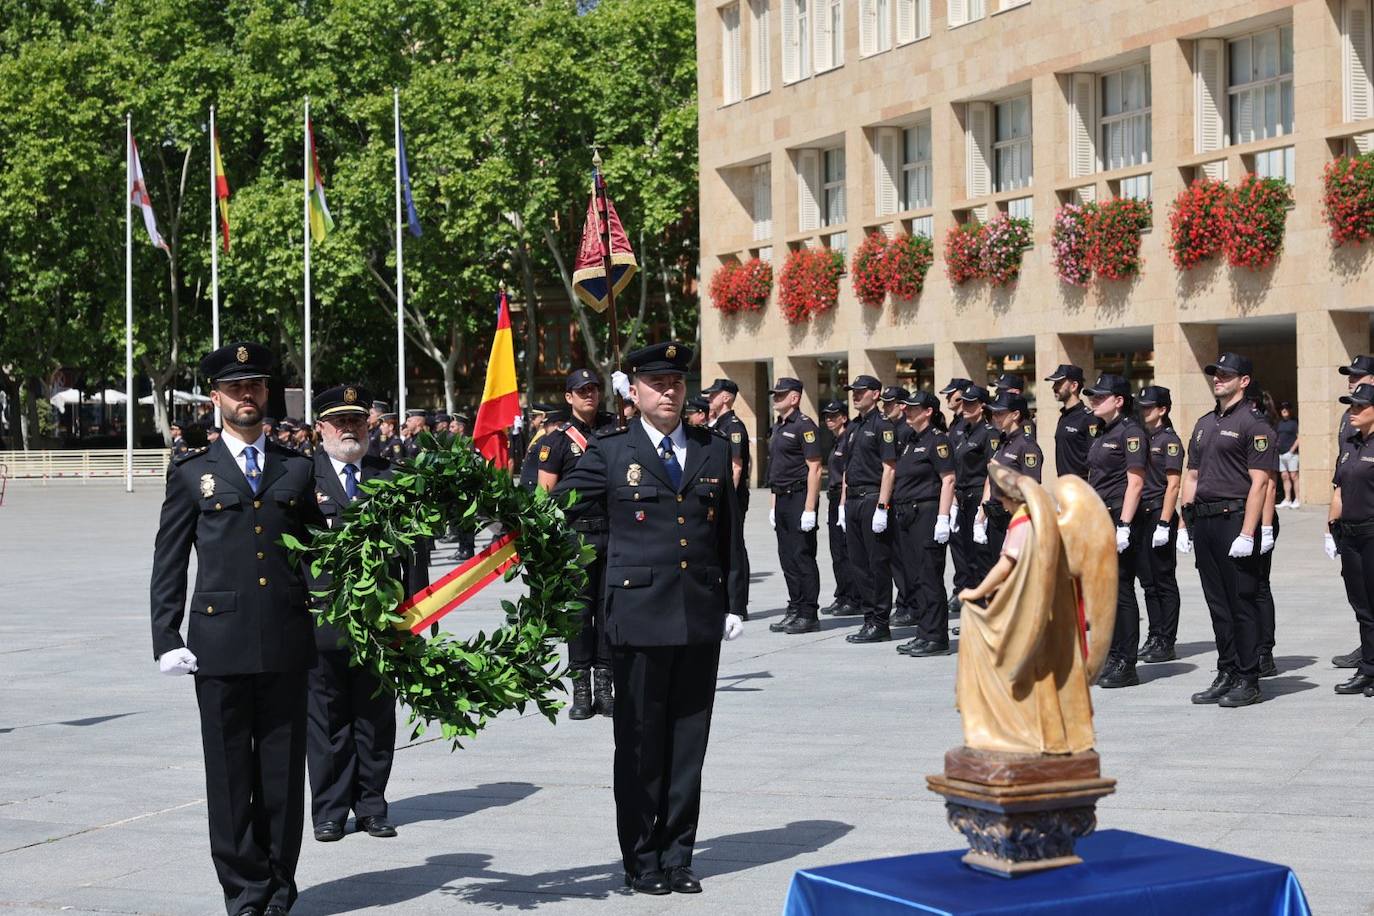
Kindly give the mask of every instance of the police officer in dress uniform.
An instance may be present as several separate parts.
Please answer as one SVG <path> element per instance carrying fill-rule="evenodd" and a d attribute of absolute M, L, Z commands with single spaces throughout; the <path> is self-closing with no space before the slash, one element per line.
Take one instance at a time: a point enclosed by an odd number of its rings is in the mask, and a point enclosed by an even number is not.
<path fill-rule="evenodd" d="M 1190 438 L 1182 493 L 1184 529 L 1178 535 L 1179 549 L 1184 552 L 1196 549 L 1198 571 L 1213 625 L 1218 651 L 1218 673 L 1210 687 L 1192 696 L 1193 703 L 1240 707 L 1260 702 L 1259 675 L 1260 624 L 1256 598 L 1260 573 L 1258 536 L 1266 494 L 1278 465 L 1273 429 L 1249 407 L 1245 394 L 1253 372 L 1250 358 L 1226 352 L 1204 370 L 1210 376 L 1217 407 L 1199 419 Z"/>
<path fill-rule="evenodd" d="M 423 409 L 408 409 L 406 413 L 405 422 L 402 434 L 402 457 L 408 460 L 412 460 L 417 457 L 422 449 L 419 438 L 420 433 L 426 431 L 428 426 L 428 412 Z"/>
<path fill-rule="evenodd" d="M 1114 630 L 1108 659 L 1099 678 L 1098 685 L 1105 688 L 1120 688 L 1138 685 L 1139 610 L 1135 590 L 1137 554 L 1154 536 L 1146 513 L 1141 512 L 1141 499 L 1149 464 L 1149 438 L 1131 414 L 1132 404 L 1129 382 L 1117 374 L 1102 374 L 1093 386 L 1084 390 L 1093 413 L 1103 424 L 1100 434 L 1095 437 L 1089 451 L 1087 480 L 1105 504 L 1115 525 L 1118 560 L 1118 594 Z"/>
<path fill-rule="evenodd" d="M 1374 384 L 1374 355 L 1357 355 L 1348 366 L 1341 366 L 1338 371 L 1347 378 L 1348 392 L 1352 394 L 1360 384 Z M 1338 424 L 1336 449 L 1338 461 L 1348 445 L 1351 431 L 1349 424 L 1351 411 L 1347 409 L 1342 415 Z M 1361 647 L 1357 648 L 1349 653 L 1332 657 L 1332 665 L 1338 668 L 1358 668 L 1361 658 Z"/>
<path fill-rule="evenodd" d="M 588 582 L 583 598 L 580 633 L 569 644 L 569 673 L 573 683 L 573 702 L 569 709 L 569 719 L 585 720 L 597 713 L 608 717 L 613 715 L 612 657 L 607 635 L 602 596 L 605 589 L 604 572 L 608 538 L 608 524 L 605 512 L 593 507 L 579 514 L 571 525 L 595 551 L 596 559 L 586 567 Z M 588 369 L 577 369 L 565 379 L 565 396 L 571 417 L 541 439 L 536 448 L 538 465 L 538 487 L 551 493 L 563 478 L 575 468 L 588 449 L 599 414 L 602 392 L 600 380 Z"/>
<path fill-rule="evenodd" d="M 833 438 L 828 457 L 827 476 L 827 528 L 835 587 L 832 603 L 819 612 L 827 615 L 846 616 L 859 614 L 861 602 L 848 555 L 845 531 L 841 524 L 843 480 L 848 457 L 850 427 L 847 409 L 841 401 L 831 400 L 822 407 L 822 417 Z"/>
<path fill-rule="evenodd" d="M 738 392 L 738 385 L 729 379 L 717 378 L 711 386 L 700 393 L 708 398 L 708 424 L 723 433 L 730 443 L 732 457 L 733 479 L 740 510 L 741 525 L 749 507 L 752 462 L 749 430 L 734 412 L 734 405 Z M 744 571 L 745 581 L 749 580 L 749 565 L 747 541 L 745 545 Z M 744 620 L 748 620 L 747 608 L 735 609 Z"/>
<path fill-rule="evenodd" d="M 916 614 L 917 636 L 897 648 L 900 653 L 918 658 L 949 653 L 948 610 L 944 588 L 945 550 L 951 533 L 949 515 L 954 499 L 955 476 L 953 458 L 938 398 L 925 391 L 906 394 L 904 403 L 909 434 L 896 462 L 893 500 L 896 526 L 897 563 L 904 567 L 913 592 L 913 608 Z"/>
<path fill-rule="evenodd" d="M 709 402 L 703 397 L 698 397 L 690 400 L 685 404 L 683 417 L 686 424 L 693 426 L 707 426 L 709 419 Z"/>
<path fill-rule="evenodd" d="M 992 424 L 1001 435 L 1000 443 L 990 459 L 1030 477 L 1038 483 L 1041 479 L 1043 464 L 1043 451 L 1033 437 L 1027 434 L 1029 410 L 1025 398 L 1008 390 L 1002 390 L 986 408 Z M 994 555 L 1000 553 L 1011 516 L 1001 504 L 999 488 L 989 475 L 985 475 L 983 497 L 978 518 L 986 527 L 987 546 Z"/>
<path fill-rule="evenodd" d="M 1099 433 L 1102 425 L 1080 396 L 1085 383 L 1083 370 L 1074 364 L 1061 364 L 1045 380 L 1052 381 L 1054 396 L 1061 406 L 1055 434 L 1056 458 L 1056 471 L 1059 476 L 1071 474 L 1087 478 L 1087 454 L 1092 441 Z"/>
<path fill-rule="evenodd" d="M 297 896 L 295 870 L 300 848 L 304 805 L 307 673 L 315 660 L 314 625 L 308 610 L 305 571 L 279 543 L 285 534 L 308 542 L 308 527 L 325 524 L 316 500 L 311 462 L 267 440 L 262 423 L 272 356 L 265 346 L 245 342 L 231 344 L 207 355 L 198 367 L 212 386 L 211 397 L 223 417 L 224 434 L 215 444 L 183 454 L 170 465 L 155 547 L 150 589 L 153 650 L 161 671 L 168 674 L 194 673 L 204 753 L 211 852 L 230 916 L 287 913 Z M 194 546 L 198 560 L 186 642 L 179 631 L 186 608 L 187 561 Z"/>
<path fill-rule="evenodd" d="M 769 443 L 768 483 L 771 491 L 770 524 L 776 534 L 779 558 L 788 592 L 787 610 L 783 618 L 769 626 L 770 631 L 794 635 L 818 631 L 819 573 L 817 562 L 817 511 L 820 486 L 822 453 L 818 427 L 798 409 L 803 388 L 799 379 L 783 377 L 777 379 L 770 391 L 778 419 L 772 430 Z"/>
<path fill-rule="evenodd" d="M 848 642 L 867 643 L 889 641 L 893 586 L 892 563 L 892 534 L 888 529 L 890 504 L 897 458 L 896 431 L 879 409 L 880 382 L 871 375 L 858 375 L 847 387 L 859 416 L 852 424 L 849 446 L 850 450 L 844 481 L 841 520 L 846 530 L 848 553 L 862 600 L 864 623 L 860 630 L 845 637 Z"/>
<path fill-rule="evenodd" d="M 1002 373 L 994 383 L 993 399 L 1004 392 L 1010 394 L 1024 397 L 1025 383 L 1024 377 L 1016 373 Z M 1037 440 L 1037 427 L 1035 421 L 1029 411 L 1025 415 L 1022 426 L 1023 433 L 1032 440 Z M 995 552 L 1000 553 L 1000 545 Z"/>
<path fill-rule="evenodd" d="M 958 393 L 964 421 L 963 433 L 952 443 L 955 454 L 957 523 L 953 540 L 957 576 L 961 554 L 969 586 L 956 584 L 956 594 L 965 587 L 977 587 L 991 567 L 996 551 L 990 548 L 985 513 L 981 510 L 987 475 L 987 465 L 1001 444 L 1001 433 L 988 420 L 984 409 L 990 398 L 986 388 L 970 384 Z"/>
<path fill-rule="evenodd" d="M 909 577 L 907 568 L 896 555 L 901 549 L 899 531 L 891 524 L 893 541 L 893 558 L 892 571 L 896 594 L 890 619 L 890 627 L 906 627 L 915 625 L 914 598 L 915 583 Z M 880 404 L 884 417 L 893 425 L 898 456 L 912 435 L 906 419 L 905 399 L 909 393 L 904 387 L 893 385 L 884 388 L 880 395 Z"/>
<path fill-rule="evenodd" d="M 1333 478 L 1335 488 L 1329 512 L 1325 549 L 1329 557 L 1339 557 L 1348 599 L 1356 613 L 1361 639 L 1356 673 L 1333 688 L 1337 694 L 1374 697 L 1374 384 L 1363 383 L 1339 400 L 1349 406 L 1346 424 L 1348 431 Z"/>
<path fill-rule="evenodd" d="M 669 341 L 628 353 L 627 366 L 640 415 L 626 426 L 596 437 L 576 467 L 558 483 L 555 496 L 575 489 L 581 498 L 572 515 L 596 506 L 609 517 L 605 605 L 615 680 L 615 749 L 614 782 L 618 834 L 628 886 L 643 894 L 694 893 L 702 889 L 691 868 L 700 804 L 702 766 L 706 750 L 722 639 L 738 637 L 744 626 L 733 610 L 746 604 L 748 587 L 742 568 L 743 543 L 728 439 L 711 430 L 687 427 L 679 421 L 685 394 L 684 375 L 694 354 L 686 345 Z"/>
<path fill-rule="evenodd" d="M 1147 638 L 1139 653 L 1139 662 L 1154 663 L 1174 660 L 1180 608 L 1180 596 L 1176 577 L 1177 555 L 1175 547 L 1178 528 L 1177 508 L 1184 462 L 1183 447 L 1170 419 L 1171 394 L 1168 388 L 1153 385 L 1144 387 L 1136 398 L 1149 439 L 1149 459 L 1139 512 L 1141 530 L 1152 532 L 1149 548 L 1143 542 L 1137 546 L 1137 574 L 1144 592 L 1148 623 Z"/>
<path fill-rule="evenodd" d="M 321 623 L 314 632 L 318 659 L 310 672 L 307 726 L 307 755 L 312 797 L 312 820 L 315 840 L 323 842 L 342 840 L 350 812 L 355 812 L 357 829 L 374 837 L 394 837 L 397 829 L 389 821 L 385 792 L 392 766 L 397 727 L 395 695 L 366 668 L 351 665 L 345 634 L 334 625 Z M 338 526 L 348 505 L 361 495 L 361 483 L 388 475 L 389 463 L 367 453 L 365 406 L 371 395 L 359 384 L 330 387 L 316 395 L 311 404 L 321 433 L 321 446 L 313 456 L 315 498 L 329 528 Z M 412 593 L 428 583 L 428 567 L 414 560 L 395 572 L 406 581 Z M 311 592 L 328 589 L 331 580 L 327 574 L 310 579 Z"/>
<path fill-rule="evenodd" d="M 388 412 L 381 415 L 379 419 L 378 434 L 375 445 L 375 451 L 368 452 L 394 463 L 404 457 L 404 445 L 401 439 L 395 432 L 396 428 L 397 416 L 394 412 Z"/>
<path fill-rule="evenodd" d="M 189 451 L 189 447 L 183 435 L 183 429 L 179 421 L 172 421 L 169 425 L 169 429 L 172 438 L 170 450 L 173 458 L 177 457 L 184 454 Z"/>

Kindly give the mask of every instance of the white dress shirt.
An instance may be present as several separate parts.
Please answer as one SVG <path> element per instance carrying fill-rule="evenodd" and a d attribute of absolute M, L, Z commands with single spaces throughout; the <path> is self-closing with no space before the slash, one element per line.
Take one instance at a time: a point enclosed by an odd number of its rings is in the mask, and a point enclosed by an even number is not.
<path fill-rule="evenodd" d="M 344 493 L 347 494 L 348 490 L 347 485 L 347 477 L 345 470 L 349 463 L 340 461 L 332 456 L 328 456 L 337 478 Z M 362 470 L 360 462 L 353 462 L 352 464 L 355 469 L 354 480 L 359 486 L 362 481 Z"/>
<path fill-rule="evenodd" d="M 679 467 L 685 470 L 687 451 L 687 443 L 684 426 L 680 422 L 669 436 Z M 665 436 L 641 416 L 640 421 L 647 436 L 657 452 L 661 455 L 661 444 Z"/>
<path fill-rule="evenodd" d="M 231 452 L 241 472 L 247 477 L 246 464 L 243 452 L 251 445 L 256 449 L 256 463 L 260 472 L 265 472 L 265 435 L 261 430 L 255 442 L 248 443 L 244 441 L 231 432 L 231 428 L 226 425 L 222 430 L 221 439 Z M 263 480 L 260 475 L 259 481 Z"/>

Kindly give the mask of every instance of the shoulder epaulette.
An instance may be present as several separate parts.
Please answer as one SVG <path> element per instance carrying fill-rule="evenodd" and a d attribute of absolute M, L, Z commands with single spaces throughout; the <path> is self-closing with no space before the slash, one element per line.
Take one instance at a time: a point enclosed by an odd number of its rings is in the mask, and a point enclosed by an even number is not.
<path fill-rule="evenodd" d="M 608 426 L 595 431 L 594 436 L 599 439 L 612 437 L 624 434 L 629 431 L 629 427 Z"/>
<path fill-rule="evenodd" d="M 723 430 L 718 427 L 699 426 L 701 427 L 687 427 L 690 429 L 696 429 L 703 430 L 718 438 L 729 441 L 729 435 Z"/>
<path fill-rule="evenodd" d="M 203 454 L 208 451 L 208 445 L 190 449 L 180 454 L 173 456 L 171 460 L 173 465 L 180 465 L 193 458 Z"/>

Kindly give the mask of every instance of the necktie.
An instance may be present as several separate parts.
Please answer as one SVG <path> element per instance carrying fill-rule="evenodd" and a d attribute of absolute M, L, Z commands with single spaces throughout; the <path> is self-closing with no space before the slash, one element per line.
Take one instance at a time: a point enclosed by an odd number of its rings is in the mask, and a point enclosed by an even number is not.
<path fill-rule="evenodd" d="M 350 463 L 345 466 L 344 470 L 345 476 L 344 487 L 346 495 L 350 501 L 355 500 L 358 492 L 356 475 L 358 469 L 354 464 Z"/>
<path fill-rule="evenodd" d="M 243 450 L 246 477 L 255 496 L 259 492 L 261 472 L 257 463 L 256 454 L 256 448 L 249 446 Z"/>
<path fill-rule="evenodd" d="M 682 481 L 682 469 L 676 458 L 671 438 L 664 436 L 660 448 L 664 465 L 674 489 L 679 491 Z"/>

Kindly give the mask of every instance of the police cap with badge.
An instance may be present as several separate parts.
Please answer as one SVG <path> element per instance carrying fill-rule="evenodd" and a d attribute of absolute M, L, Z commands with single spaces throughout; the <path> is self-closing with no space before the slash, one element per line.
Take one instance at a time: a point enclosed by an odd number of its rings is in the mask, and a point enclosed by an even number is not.
<path fill-rule="evenodd" d="M 946 396 L 962 390 L 973 384 L 969 378 L 956 377 L 952 377 L 949 381 L 946 386 L 939 390 L 939 395 Z"/>
<path fill-rule="evenodd" d="M 739 389 L 737 384 L 731 380 L 724 378 L 716 378 L 709 387 L 702 389 L 701 394 L 709 397 L 710 396 L 723 391 L 733 394 L 738 394 Z"/>
<path fill-rule="evenodd" d="M 1004 373 L 995 381 L 995 387 L 1000 391 L 1010 389 L 1014 389 L 1020 391 L 1024 391 L 1025 387 L 1025 383 L 1024 379 L 1021 375 L 1014 373 Z"/>
<path fill-rule="evenodd" d="M 1247 357 L 1234 353 L 1228 352 L 1220 355 L 1215 362 L 1205 367 L 1204 373 L 1209 376 L 1214 376 L 1219 372 L 1228 372 L 1240 376 L 1252 375 L 1253 369 L 1252 361 Z"/>
<path fill-rule="evenodd" d="M 1094 385 L 1084 389 L 1083 393 L 1089 397 L 1110 396 L 1121 396 L 1128 406 L 1131 402 L 1132 396 L 1129 381 L 1122 376 L 1108 373 L 1100 374 Z"/>
<path fill-rule="evenodd" d="M 987 409 L 991 412 L 1019 411 L 1023 418 L 1028 416 L 1029 410 L 1028 404 L 1025 398 L 1005 389 L 998 392 L 997 396 L 987 404 Z"/>
<path fill-rule="evenodd" d="M 1083 371 L 1080 367 L 1072 364 L 1060 364 L 1055 371 L 1044 378 L 1047 381 L 1055 382 L 1065 380 L 1075 381 L 1081 384 L 1085 382 Z"/>
<path fill-rule="evenodd" d="M 847 409 L 843 402 L 836 400 L 830 400 L 825 403 L 821 409 L 822 416 L 842 416 L 848 419 Z"/>
<path fill-rule="evenodd" d="M 565 391 L 575 391 L 590 385 L 594 385 L 600 388 L 601 383 L 597 376 L 587 369 L 583 368 L 572 371 L 567 377 L 565 384 Z"/>
<path fill-rule="evenodd" d="M 709 404 L 703 397 L 697 397 L 687 401 L 684 407 L 684 415 L 689 416 L 697 414 L 703 414 L 709 412 Z"/>
<path fill-rule="evenodd" d="M 672 341 L 647 346 L 630 352 L 625 358 L 625 363 L 630 374 L 674 374 L 685 375 L 694 356 L 694 351 L 686 345 Z"/>
<path fill-rule="evenodd" d="M 341 418 L 352 415 L 367 416 L 369 405 L 375 406 L 377 402 L 372 401 L 371 393 L 364 387 L 354 384 L 333 386 L 316 394 L 312 401 L 313 412 L 318 419 Z M 394 414 L 384 414 L 383 416 L 394 416 Z"/>
<path fill-rule="evenodd" d="M 887 402 L 891 402 L 903 400 L 908 393 L 906 389 L 900 386 L 893 385 L 883 389 L 880 395 L 880 400 Z"/>
<path fill-rule="evenodd" d="M 226 345 L 205 356 L 199 363 L 199 371 L 212 384 L 236 380 L 266 378 L 272 377 L 271 366 L 273 361 L 271 351 L 265 346 L 251 342 L 239 342 Z"/>
<path fill-rule="evenodd" d="M 1142 407 L 1172 407 L 1171 393 L 1168 388 L 1156 385 L 1150 385 L 1142 388 L 1136 399 L 1136 403 Z"/>
<path fill-rule="evenodd" d="M 800 380 L 792 377 L 781 377 L 776 379 L 773 385 L 770 389 L 770 393 L 774 395 L 784 394 L 795 391 L 800 392 L 804 389 Z"/>
<path fill-rule="evenodd" d="M 902 399 L 902 402 L 905 407 L 914 408 L 927 408 L 938 410 L 941 406 L 937 397 L 929 392 L 922 390 L 907 393 Z"/>
<path fill-rule="evenodd" d="M 873 376 L 864 374 L 855 377 L 850 383 L 845 386 L 845 390 L 852 391 L 868 390 L 881 391 L 882 386 L 879 380 Z"/>

